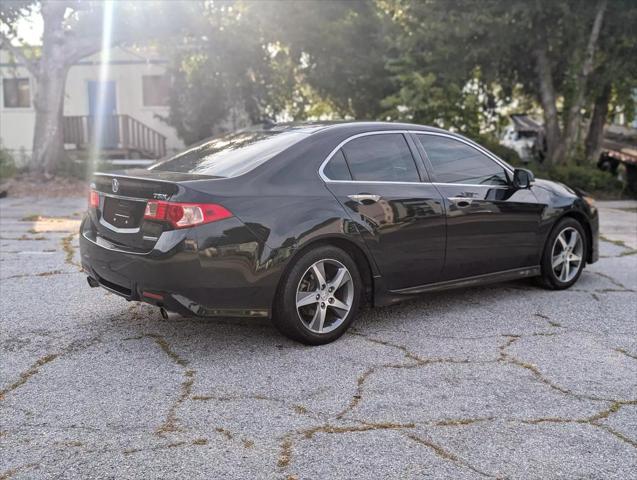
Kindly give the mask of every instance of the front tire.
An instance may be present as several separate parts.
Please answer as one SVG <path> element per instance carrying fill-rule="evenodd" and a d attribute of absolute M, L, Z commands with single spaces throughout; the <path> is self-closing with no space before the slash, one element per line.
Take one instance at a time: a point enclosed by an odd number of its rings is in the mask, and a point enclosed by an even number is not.
<path fill-rule="evenodd" d="M 543 254 L 541 266 L 542 275 L 540 279 L 541 285 L 548 289 L 558 290 L 567 289 L 577 282 L 583 270 L 587 257 L 587 243 L 584 228 L 578 221 L 572 218 L 564 218 L 557 223 L 548 238 Z"/>
<path fill-rule="evenodd" d="M 329 343 L 340 337 L 351 324 L 358 310 L 362 291 L 362 281 L 356 264 L 346 252 L 338 248 L 330 246 L 323 246 L 305 252 L 295 263 L 282 280 L 273 308 L 273 323 L 282 334 L 294 340 L 310 345 L 319 345 Z"/>

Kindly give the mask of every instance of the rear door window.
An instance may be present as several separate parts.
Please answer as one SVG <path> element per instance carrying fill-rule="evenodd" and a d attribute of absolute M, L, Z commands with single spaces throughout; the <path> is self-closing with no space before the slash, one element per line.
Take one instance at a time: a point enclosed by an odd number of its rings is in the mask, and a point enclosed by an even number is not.
<path fill-rule="evenodd" d="M 404 136 L 398 132 L 389 134 L 376 134 L 359 137 L 347 142 L 342 149 L 353 179 L 359 181 L 420 182 L 419 174 L 410 149 Z"/>
<path fill-rule="evenodd" d="M 200 174 L 221 177 L 234 177 L 252 170 L 306 137 L 309 134 L 296 131 L 249 131 L 235 133 L 205 141 L 169 159 L 150 167 L 151 170 Z"/>

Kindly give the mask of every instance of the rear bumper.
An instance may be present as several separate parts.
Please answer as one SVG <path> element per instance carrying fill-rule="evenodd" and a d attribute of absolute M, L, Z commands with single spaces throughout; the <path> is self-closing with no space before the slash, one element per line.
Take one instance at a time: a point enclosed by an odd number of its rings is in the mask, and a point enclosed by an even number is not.
<path fill-rule="evenodd" d="M 184 315 L 197 316 L 268 316 L 278 281 L 277 272 L 269 270 L 261 261 L 268 256 L 265 244 L 261 242 L 237 219 L 233 218 L 189 229 L 164 232 L 152 251 L 142 253 L 129 251 L 99 236 L 88 217 L 82 224 L 80 234 L 80 249 L 82 266 L 86 273 L 102 287 L 130 301 L 143 301 Z"/>

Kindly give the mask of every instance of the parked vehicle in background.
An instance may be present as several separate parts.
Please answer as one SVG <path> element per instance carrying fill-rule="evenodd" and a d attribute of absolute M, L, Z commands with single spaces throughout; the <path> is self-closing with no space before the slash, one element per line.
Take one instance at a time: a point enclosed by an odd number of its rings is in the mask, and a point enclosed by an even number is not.
<path fill-rule="evenodd" d="M 408 124 L 351 122 L 335 124 L 294 124 L 244 131 L 207 141 L 148 169 L 96 174 L 91 186 L 89 210 L 81 225 L 81 260 L 90 285 L 103 287 L 130 300 L 144 301 L 184 315 L 222 315 L 269 316 L 284 335 L 308 344 L 322 344 L 335 340 L 349 327 L 361 305 L 387 305 L 421 293 L 505 280 L 538 277 L 546 289 L 567 289 L 577 281 L 585 265 L 598 259 L 598 215 L 593 200 L 561 184 L 535 178 L 529 170 L 515 169 L 469 139 L 440 129 Z"/>
<path fill-rule="evenodd" d="M 637 128 L 614 125 L 609 125 L 605 130 L 600 157 L 597 164 L 600 169 L 608 171 L 617 176 L 623 177 L 622 179 L 625 183 L 629 192 L 637 194 Z"/>
<path fill-rule="evenodd" d="M 506 127 L 501 137 L 500 144 L 515 151 L 522 161 L 527 163 L 534 159 L 540 161 L 544 159 L 545 150 L 543 130 L 543 126 L 528 115 L 516 114 L 510 116 L 511 120 L 510 125 Z"/>

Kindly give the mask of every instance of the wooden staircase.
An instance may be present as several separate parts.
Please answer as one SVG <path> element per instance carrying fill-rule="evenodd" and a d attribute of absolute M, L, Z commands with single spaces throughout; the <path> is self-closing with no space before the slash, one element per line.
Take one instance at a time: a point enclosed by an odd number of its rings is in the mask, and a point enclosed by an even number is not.
<path fill-rule="evenodd" d="M 128 115 L 114 115 L 102 117 L 100 157 L 110 159 L 157 159 L 166 156 L 166 137 L 143 123 Z M 95 130 L 96 116 L 64 116 L 63 120 L 64 140 L 65 145 L 73 145 L 76 151 L 89 151 L 93 148 L 95 141 Z"/>

